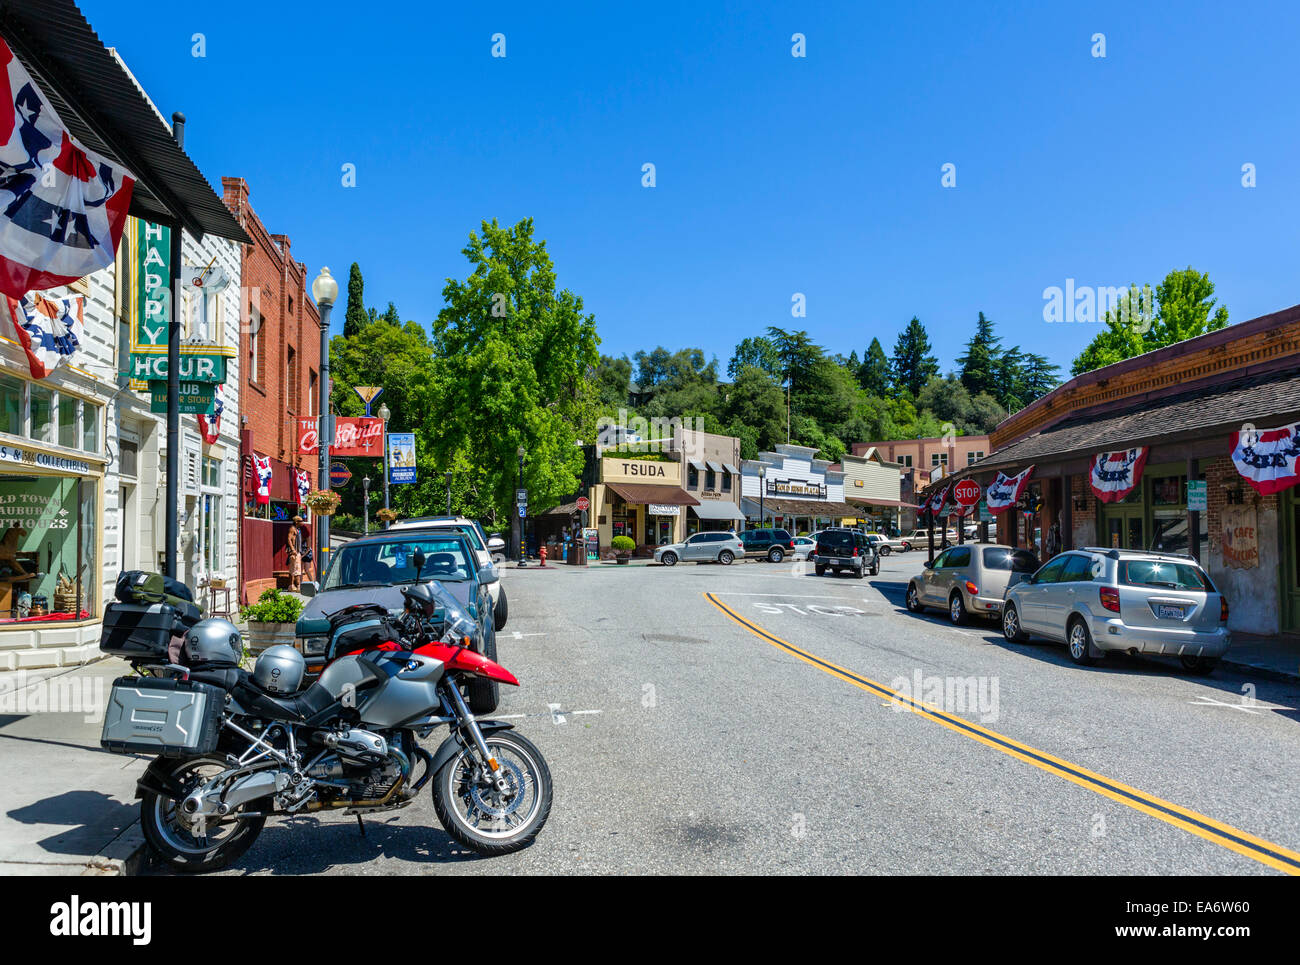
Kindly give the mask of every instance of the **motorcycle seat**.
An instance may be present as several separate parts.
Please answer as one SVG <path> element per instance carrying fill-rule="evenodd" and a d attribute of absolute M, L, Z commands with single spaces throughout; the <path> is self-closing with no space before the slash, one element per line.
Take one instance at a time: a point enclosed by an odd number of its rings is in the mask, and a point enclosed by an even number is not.
<path fill-rule="evenodd" d="M 337 701 L 327 688 L 316 681 L 304 691 L 287 697 L 272 695 L 258 686 L 249 678 L 240 684 L 237 696 L 253 711 L 269 719 L 298 723 L 309 722 L 334 707 Z"/>

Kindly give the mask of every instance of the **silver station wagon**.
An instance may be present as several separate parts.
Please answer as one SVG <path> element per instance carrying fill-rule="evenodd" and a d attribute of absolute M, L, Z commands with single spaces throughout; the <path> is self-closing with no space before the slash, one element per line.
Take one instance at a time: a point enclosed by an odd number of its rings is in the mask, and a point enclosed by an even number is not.
<path fill-rule="evenodd" d="M 928 607 L 940 607 L 946 610 L 951 621 L 959 625 L 965 622 L 970 614 L 994 618 L 1000 616 L 1004 595 L 1008 586 L 1031 575 L 1038 567 L 1038 558 L 1030 550 L 995 544 L 963 544 L 952 546 L 938 554 L 930 565 L 909 581 L 905 601 L 908 611 L 919 612 Z"/>
<path fill-rule="evenodd" d="M 1228 603 L 1199 564 L 1189 556 L 1132 550 L 1087 547 L 1057 555 L 1026 580 L 1008 588 L 1003 609 L 1003 633 L 1007 640 L 1020 643 L 1032 635 L 1067 644 L 1070 659 L 1081 665 L 1091 664 L 1095 658 L 1114 651 L 1179 658 L 1184 669 L 1197 674 L 1209 673 L 1229 646 Z"/>
<path fill-rule="evenodd" d="M 675 565 L 678 561 L 705 562 L 718 562 L 728 566 L 736 559 L 744 556 L 743 543 L 735 533 L 722 531 L 695 533 L 683 542 L 664 545 L 657 548 L 654 553 L 654 561 L 670 566 Z"/>

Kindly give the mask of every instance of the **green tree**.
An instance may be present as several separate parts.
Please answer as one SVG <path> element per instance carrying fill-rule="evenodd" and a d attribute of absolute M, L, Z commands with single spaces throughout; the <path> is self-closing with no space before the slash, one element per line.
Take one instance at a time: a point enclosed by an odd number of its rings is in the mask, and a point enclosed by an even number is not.
<path fill-rule="evenodd" d="M 599 360 L 595 317 L 584 313 L 582 299 L 567 289 L 558 290 L 555 270 L 544 241 L 535 240 L 532 218 L 504 228 L 494 219 L 472 234 L 463 252 L 473 269 L 464 280 L 449 279 L 443 290 L 445 305 L 432 326 L 437 374 L 431 385 L 430 421 L 436 434 L 431 449 L 440 465 L 460 460 L 481 469 L 480 490 L 494 517 L 504 519 L 512 502 L 519 446 L 527 451 L 524 481 L 534 507 L 542 510 L 577 489 L 583 456 L 575 441 L 594 439 L 595 393 L 588 381 Z"/>
<path fill-rule="evenodd" d="M 882 397 L 888 394 L 890 387 L 890 363 L 878 339 L 873 337 L 871 343 L 865 352 L 860 366 L 856 374 L 859 385 L 869 394 Z"/>
<path fill-rule="evenodd" d="M 777 443 L 784 442 L 786 429 L 784 393 L 773 376 L 756 366 L 747 366 L 738 373 L 731 385 L 725 401 L 723 413 L 727 423 L 733 427 L 749 427 L 755 447 L 754 454 L 761 450 L 769 450 Z M 746 437 L 736 432 L 731 432 L 742 439 L 742 444 Z M 753 454 L 743 457 L 754 458 Z"/>
<path fill-rule="evenodd" d="M 1073 362 L 1070 373 L 1077 375 L 1225 327 L 1230 323 L 1227 306 L 1217 306 L 1213 296 L 1215 289 L 1208 276 L 1190 267 L 1171 271 L 1151 294 L 1149 287 L 1141 291 L 1134 285 L 1120 297 L 1119 304 L 1107 309 L 1103 328 Z"/>
<path fill-rule="evenodd" d="M 344 320 L 343 335 L 349 337 L 359 335 L 369 321 L 364 302 L 364 286 L 362 274 L 358 264 L 354 261 L 351 265 L 347 287 L 347 297 Z"/>
<path fill-rule="evenodd" d="M 1001 339 L 994 334 L 994 324 L 981 310 L 978 314 L 976 331 L 966 345 L 964 353 L 956 359 L 962 384 L 972 396 L 981 393 L 996 394 L 999 382 L 999 362 L 1001 355 Z"/>
<path fill-rule="evenodd" d="M 744 338 L 736 347 L 727 369 L 728 378 L 735 380 L 746 366 L 754 366 L 775 377 L 782 376 L 782 365 L 775 346 L 770 339 L 760 336 Z"/>
<path fill-rule="evenodd" d="M 940 372 L 937 358 L 933 355 L 927 332 L 918 318 L 914 316 L 899 336 L 894 349 L 892 360 L 892 373 L 894 386 L 909 392 L 915 398 L 930 378 Z"/>

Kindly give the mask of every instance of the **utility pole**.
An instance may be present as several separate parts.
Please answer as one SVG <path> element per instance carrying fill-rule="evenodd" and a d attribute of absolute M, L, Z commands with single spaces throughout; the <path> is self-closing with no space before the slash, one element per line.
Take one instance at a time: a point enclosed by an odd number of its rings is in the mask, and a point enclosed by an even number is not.
<path fill-rule="evenodd" d="M 181 327 L 181 269 L 183 228 L 177 219 L 169 227 L 169 287 L 171 304 L 168 323 L 167 376 L 165 532 L 164 574 L 169 578 L 177 578 L 177 548 L 179 533 L 179 496 L 180 437 L 179 382 Z M 182 112 L 174 112 L 172 132 L 178 148 L 183 151 L 185 118 Z"/>

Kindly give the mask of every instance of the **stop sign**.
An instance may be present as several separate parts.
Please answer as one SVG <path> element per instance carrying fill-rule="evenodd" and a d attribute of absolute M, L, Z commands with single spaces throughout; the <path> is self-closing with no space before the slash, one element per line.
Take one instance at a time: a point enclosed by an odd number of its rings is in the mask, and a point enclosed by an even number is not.
<path fill-rule="evenodd" d="M 590 503 L 588 497 L 580 496 L 576 501 L 576 508 L 580 511 L 585 511 L 589 509 Z"/>
<path fill-rule="evenodd" d="M 966 507 L 974 506 L 980 501 L 982 489 L 973 479 L 963 479 L 956 486 L 953 492 L 954 498 L 959 505 Z"/>

